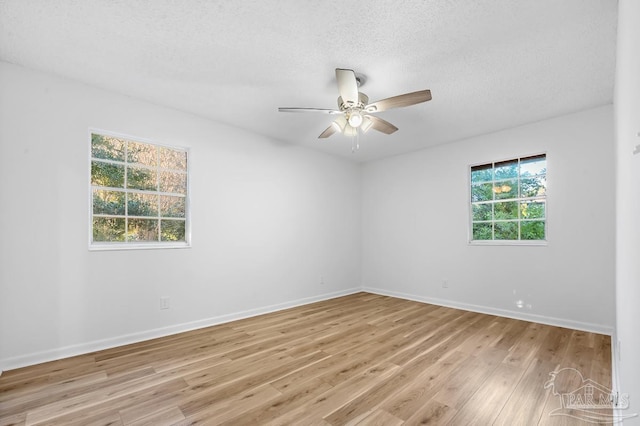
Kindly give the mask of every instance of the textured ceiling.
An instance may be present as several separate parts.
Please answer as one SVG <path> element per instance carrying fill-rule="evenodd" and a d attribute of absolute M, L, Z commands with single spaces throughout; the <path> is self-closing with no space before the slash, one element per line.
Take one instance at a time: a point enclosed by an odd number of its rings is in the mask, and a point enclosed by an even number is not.
<path fill-rule="evenodd" d="M 0 0 L 0 60 L 52 73 L 254 131 L 285 143 L 300 144 L 358 161 L 371 160 L 470 137 L 612 102 L 614 78 L 617 2 L 613 0 L 425 0 L 392 1 L 296 0 Z M 416 90 L 431 89 L 433 101 L 379 114 L 401 129 L 389 137 L 371 130 L 361 138 L 361 149 L 352 154 L 350 138 L 337 134 L 323 141 L 316 138 L 332 121 L 329 115 L 278 113 L 277 106 L 336 108 L 337 91 L 334 68 L 349 68 L 368 77 L 362 90 L 372 101 Z"/>

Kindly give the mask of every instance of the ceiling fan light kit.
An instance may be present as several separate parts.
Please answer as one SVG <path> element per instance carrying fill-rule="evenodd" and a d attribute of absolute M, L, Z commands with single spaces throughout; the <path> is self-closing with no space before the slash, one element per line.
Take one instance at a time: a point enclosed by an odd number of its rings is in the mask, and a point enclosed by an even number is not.
<path fill-rule="evenodd" d="M 350 126 L 356 128 L 360 126 L 363 122 L 363 117 L 361 113 L 357 110 L 356 110 L 349 112 L 348 122 Z"/>
<path fill-rule="evenodd" d="M 368 96 L 358 90 L 364 82 L 364 76 L 356 74 L 353 70 L 337 68 L 335 71 L 339 94 L 338 101 L 338 110 L 314 108 L 284 107 L 279 108 L 279 112 L 318 112 L 337 116 L 330 126 L 320 134 L 318 138 L 327 138 L 337 132 L 352 138 L 352 150 L 354 151 L 359 148 L 359 133 L 365 133 L 372 128 L 387 135 L 393 133 L 399 129 L 392 124 L 372 114 L 395 108 L 404 107 L 428 101 L 432 99 L 430 90 L 422 90 L 392 97 L 377 101 L 370 104 Z"/>

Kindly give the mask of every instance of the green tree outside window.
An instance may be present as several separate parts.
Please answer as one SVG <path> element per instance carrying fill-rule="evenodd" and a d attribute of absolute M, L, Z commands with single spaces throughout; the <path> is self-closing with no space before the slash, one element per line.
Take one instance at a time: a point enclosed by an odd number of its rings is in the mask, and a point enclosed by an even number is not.
<path fill-rule="evenodd" d="M 157 243 L 161 245 L 180 243 L 188 243 L 188 216 L 187 208 L 188 186 L 187 151 L 183 149 L 173 148 L 97 133 L 91 133 L 91 153 L 92 245 L 109 246 L 135 243 L 140 244 Z"/>
<path fill-rule="evenodd" d="M 471 213 L 471 241 L 546 241 L 546 154 L 537 155 L 498 162 L 484 164 L 471 167 L 470 175 Z"/>

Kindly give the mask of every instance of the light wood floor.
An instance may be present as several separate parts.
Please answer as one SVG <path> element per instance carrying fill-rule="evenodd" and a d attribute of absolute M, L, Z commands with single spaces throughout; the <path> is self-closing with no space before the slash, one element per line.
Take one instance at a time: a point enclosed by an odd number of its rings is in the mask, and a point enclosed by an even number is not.
<path fill-rule="evenodd" d="M 366 293 L 357 294 L 154 340 L 5 372 L 0 378 L 0 425 L 14 424 L 115 425 L 166 425 L 223 424 L 238 425 L 289 424 L 302 425 L 501 424 L 506 425 L 581 424 L 570 417 L 548 415 L 560 406 L 559 397 L 544 387 L 552 371 L 565 367 L 577 368 L 585 377 L 611 388 L 610 340 L 607 336 L 452 309 Z"/>

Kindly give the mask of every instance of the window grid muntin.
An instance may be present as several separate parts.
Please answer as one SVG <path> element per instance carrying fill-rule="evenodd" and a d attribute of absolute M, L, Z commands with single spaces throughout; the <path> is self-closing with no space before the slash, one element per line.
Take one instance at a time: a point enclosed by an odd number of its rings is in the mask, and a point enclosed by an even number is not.
<path fill-rule="evenodd" d="M 90 177 L 90 247 L 97 248 L 102 248 L 111 246 L 119 248 L 133 248 L 137 245 L 154 245 L 158 247 L 185 247 L 190 244 L 189 205 L 188 199 L 189 195 L 189 156 L 188 149 L 160 145 L 152 142 L 139 141 L 123 135 L 115 135 L 105 132 L 90 131 L 90 164 L 97 162 L 116 165 L 124 167 L 123 187 L 115 187 L 93 184 L 93 173 Z M 103 218 L 124 219 L 124 241 L 94 241 L 94 218 Z M 116 214 L 94 213 L 94 193 L 97 190 L 120 192 L 124 193 L 124 215 Z M 93 156 L 93 135 L 116 139 L 124 142 L 123 160 L 115 160 Z M 156 209 L 158 214 L 149 216 L 129 215 L 129 194 L 149 194 L 157 196 Z M 128 188 L 129 167 L 146 169 L 155 172 L 155 190 L 148 190 L 133 188 Z M 130 220 L 153 220 L 157 222 L 157 239 L 151 240 L 137 240 L 129 231 Z M 156 156 L 155 166 L 129 160 L 129 143 L 148 145 L 155 148 Z M 160 191 L 161 182 L 160 175 L 164 172 L 173 173 L 184 176 L 184 193 Z M 184 216 L 163 216 L 160 198 L 164 196 L 178 197 L 184 199 Z M 162 221 L 175 221 L 184 222 L 184 238 L 176 241 L 162 239 Z M 185 170 L 166 167 L 161 167 L 160 150 L 163 149 L 183 154 Z"/>
<path fill-rule="evenodd" d="M 541 154 L 477 165 L 470 167 L 470 241 L 475 243 L 498 242 L 510 243 L 517 242 L 547 242 L 547 212 L 546 193 L 547 159 L 546 154 Z M 522 239 L 522 223 L 529 222 L 544 222 L 544 239 Z M 521 181 L 536 178 L 542 178 L 544 191 L 542 195 L 522 197 L 523 190 Z M 517 239 L 496 239 L 496 223 L 508 223 L 517 222 Z M 497 203 L 516 202 L 517 218 L 497 219 L 495 209 Z M 518 187 L 517 197 L 505 198 L 497 198 L 495 189 L 499 184 L 516 180 Z M 542 217 L 528 218 L 522 217 L 522 204 L 527 202 L 538 202 L 544 204 L 544 213 Z M 490 183 L 492 188 L 490 200 L 474 201 L 474 187 Z M 473 205 L 491 205 L 491 220 L 475 220 Z M 474 239 L 474 224 L 491 224 L 491 239 Z M 496 178 L 496 168 L 504 166 L 516 162 L 517 172 L 516 177 L 504 177 Z M 544 167 L 540 169 L 541 173 L 522 175 L 522 164 L 537 162 L 535 161 L 544 160 Z M 485 180 L 481 179 L 474 181 L 474 171 L 479 171 L 490 170 L 490 179 Z"/>

